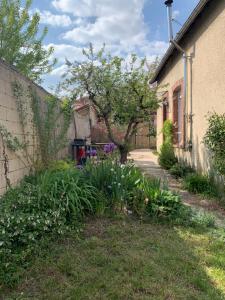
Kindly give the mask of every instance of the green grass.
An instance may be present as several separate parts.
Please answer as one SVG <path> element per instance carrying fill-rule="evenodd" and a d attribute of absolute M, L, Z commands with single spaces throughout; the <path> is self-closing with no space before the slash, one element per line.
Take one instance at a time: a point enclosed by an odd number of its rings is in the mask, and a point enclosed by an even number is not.
<path fill-rule="evenodd" d="M 35 299 L 54 299 L 58 300 L 71 299 L 77 300 L 82 299 L 181 299 L 195 299 L 210 300 L 225 299 L 225 243 L 218 230 L 210 231 L 156 224 L 146 224 L 130 219 L 94 219 L 87 221 L 81 238 L 77 238 L 76 233 L 50 244 L 39 257 L 34 260 L 32 267 L 23 273 L 23 280 L 17 289 L 5 291 L 2 295 L 2 299 L 16 299 L 20 300 Z"/>

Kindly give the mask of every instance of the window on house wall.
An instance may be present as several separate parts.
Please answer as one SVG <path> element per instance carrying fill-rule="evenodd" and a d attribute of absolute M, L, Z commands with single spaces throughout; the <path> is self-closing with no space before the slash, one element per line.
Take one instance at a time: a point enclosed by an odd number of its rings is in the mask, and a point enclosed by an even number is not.
<path fill-rule="evenodd" d="M 182 144 L 183 134 L 183 111 L 182 111 L 183 109 L 181 93 L 181 89 L 179 89 L 175 91 L 173 95 L 173 113 L 174 131 L 174 144 L 180 145 Z"/>
<path fill-rule="evenodd" d="M 162 106 L 163 110 L 163 123 L 168 119 L 169 115 L 169 107 L 168 98 L 165 98 L 163 101 L 163 108 Z"/>
<path fill-rule="evenodd" d="M 162 110 L 163 124 L 161 125 L 164 125 L 164 122 L 169 119 L 169 106 L 168 97 L 165 97 L 163 101 Z M 165 142 L 165 137 L 163 134 L 163 139 Z"/>

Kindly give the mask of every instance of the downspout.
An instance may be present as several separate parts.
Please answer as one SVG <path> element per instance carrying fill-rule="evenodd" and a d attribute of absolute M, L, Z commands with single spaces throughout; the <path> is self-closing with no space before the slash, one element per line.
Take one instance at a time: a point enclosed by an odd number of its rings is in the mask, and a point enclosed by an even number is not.
<path fill-rule="evenodd" d="M 184 67 L 183 65 L 184 73 L 184 120 L 185 118 L 184 127 L 185 134 L 184 145 L 185 149 L 190 151 L 192 147 L 192 142 L 190 139 L 187 146 L 187 134 L 188 134 L 187 130 L 187 126 L 186 124 L 188 120 L 187 119 L 187 83 L 188 85 L 187 78 L 187 64 L 189 56 L 187 55 L 185 50 L 174 40 L 173 36 L 172 17 L 172 8 L 173 0 L 168 0 L 164 2 L 167 7 L 168 25 L 169 40 L 170 44 L 173 44 L 178 51 L 182 53 L 183 57 Z"/>

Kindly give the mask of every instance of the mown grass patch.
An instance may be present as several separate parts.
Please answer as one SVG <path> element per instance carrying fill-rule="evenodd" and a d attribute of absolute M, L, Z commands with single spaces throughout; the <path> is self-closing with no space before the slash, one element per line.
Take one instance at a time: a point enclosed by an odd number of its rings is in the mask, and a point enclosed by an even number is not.
<path fill-rule="evenodd" d="M 142 223 L 131 218 L 113 219 L 102 218 L 87 221 L 80 239 L 75 233 L 51 243 L 43 254 L 35 259 L 32 267 L 25 272 L 23 281 L 15 291 L 4 291 L 3 299 L 90 299 L 203 299 L 225 299 L 225 246 L 223 233 L 215 229 L 208 231 L 204 229 L 178 227 L 152 223 Z"/>

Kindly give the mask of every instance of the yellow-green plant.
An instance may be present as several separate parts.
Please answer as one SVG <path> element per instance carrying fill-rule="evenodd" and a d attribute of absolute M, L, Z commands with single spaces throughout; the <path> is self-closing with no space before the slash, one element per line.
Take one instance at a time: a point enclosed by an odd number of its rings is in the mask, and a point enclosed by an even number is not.
<path fill-rule="evenodd" d="M 217 170 L 221 175 L 225 175 L 225 114 L 220 115 L 216 113 L 215 113 L 208 115 L 208 123 L 209 125 L 207 131 L 205 135 L 204 141 L 210 151 L 212 155 L 215 167 Z"/>

